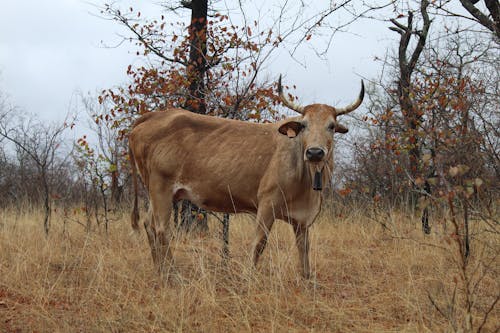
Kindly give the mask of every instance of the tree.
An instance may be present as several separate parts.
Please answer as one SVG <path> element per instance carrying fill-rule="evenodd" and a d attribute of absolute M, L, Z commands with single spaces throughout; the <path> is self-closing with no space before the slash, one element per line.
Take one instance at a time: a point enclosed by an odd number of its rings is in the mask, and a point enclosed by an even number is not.
<path fill-rule="evenodd" d="M 460 28 L 460 20 L 451 23 L 449 18 L 441 22 L 439 16 L 429 17 L 422 13 L 425 6 L 427 11 L 432 6 L 420 1 L 421 28 L 412 28 L 416 15 L 396 12 L 399 18 L 406 17 L 408 24 L 404 25 L 393 19 L 391 28 L 400 35 L 396 56 L 389 55 L 381 60 L 384 65 L 381 76 L 375 80 L 368 95 L 368 115 L 364 118 L 367 136 L 354 147 L 355 163 L 346 170 L 347 177 L 345 190 L 352 190 L 362 197 L 380 198 L 391 205 L 403 204 L 405 195 L 410 190 L 412 206 L 422 210 L 422 226 L 425 233 L 430 231 L 429 221 L 430 201 L 442 205 L 446 194 L 462 196 L 461 210 L 466 208 L 465 201 L 470 205 L 471 191 L 475 193 L 475 178 L 483 185 L 478 193 L 487 192 L 491 194 L 482 198 L 495 197 L 499 162 L 497 153 L 499 143 L 498 124 L 498 69 L 495 53 L 498 49 L 495 42 L 473 30 Z M 444 25 L 434 25 L 434 34 L 430 36 L 426 21 L 430 25 L 433 20 Z M 451 176 L 464 168 L 459 165 L 467 166 L 468 171 L 460 176 Z M 451 33 L 449 25 L 455 26 L 458 33 Z M 463 189 L 460 195 L 452 189 Z M 427 39 L 423 40 L 426 31 Z"/>
<path fill-rule="evenodd" d="M 416 85 L 416 95 L 427 117 L 427 121 L 422 126 L 424 148 L 427 152 L 423 157 L 423 167 L 427 169 L 425 182 L 439 191 L 437 197 L 449 199 L 454 196 L 459 202 L 452 200 L 447 202 L 460 206 L 463 214 L 463 235 L 465 248 L 463 253 L 468 256 L 469 252 L 469 210 L 472 206 L 472 198 L 478 206 L 481 197 L 480 192 L 490 192 L 490 196 L 495 196 L 495 184 L 499 178 L 497 171 L 499 159 L 492 163 L 496 158 L 491 148 L 491 144 L 500 140 L 498 132 L 490 128 L 492 122 L 498 123 L 499 118 L 495 111 L 500 104 L 497 85 L 499 74 L 488 60 L 496 58 L 489 42 L 471 36 L 467 39 L 455 35 L 447 40 L 444 53 L 431 47 L 426 61 L 427 65 L 421 74 L 422 78 Z M 484 75 L 484 66 L 492 66 L 488 75 Z M 425 199 L 424 205 L 430 202 Z M 451 207 L 452 211 L 458 209 Z"/>
<path fill-rule="evenodd" d="M 158 27 L 148 23 L 140 27 L 136 24 L 132 24 L 129 17 L 125 16 L 118 10 L 111 7 L 106 8 L 107 13 L 130 29 L 137 37 L 145 49 L 143 54 L 147 56 L 151 52 L 162 60 L 162 67 L 167 60 L 171 67 L 159 70 L 155 69 L 139 68 L 139 74 L 133 73 L 130 67 L 129 71 L 136 79 L 137 85 L 127 92 L 132 96 L 127 105 L 135 104 L 140 106 L 140 113 L 146 112 L 146 104 L 153 109 L 161 105 L 178 105 L 194 112 L 201 113 L 207 113 L 207 87 L 214 88 L 222 82 L 216 79 L 218 75 L 227 75 L 223 72 L 216 73 L 213 68 L 222 62 L 222 67 L 230 71 L 235 69 L 233 62 L 241 62 L 243 59 L 233 59 L 227 56 L 228 50 L 246 50 L 257 49 L 256 44 L 244 40 L 238 33 L 239 27 L 232 26 L 232 32 L 225 34 L 228 28 L 217 26 L 217 22 L 212 21 L 211 28 L 208 32 L 207 11 L 207 1 L 182 2 L 182 7 L 191 9 L 191 23 L 188 29 L 189 33 L 174 50 L 172 59 L 160 51 L 163 47 L 157 44 L 167 42 L 163 31 L 164 23 Z M 192 225 L 192 217 L 201 215 L 201 228 L 206 229 L 206 214 L 195 207 L 191 210 L 191 204 L 183 203 L 182 224 L 187 229 Z M 122 95 L 117 95 L 108 90 L 104 97 L 110 97 L 118 105 L 122 105 L 125 100 Z M 252 82 L 247 85 L 247 91 L 255 90 L 252 95 L 256 97 L 261 89 L 255 89 Z M 224 93 L 218 86 L 215 97 L 210 99 L 219 103 L 218 99 Z M 247 97 L 244 93 L 236 98 L 235 105 L 239 105 Z M 230 107 L 233 99 L 227 95 L 224 99 L 226 106 Z M 228 20 L 227 16 L 216 14 L 219 23 Z M 176 43 L 179 36 L 174 34 L 171 42 Z M 212 36 L 211 43 L 207 46 L 207 35 Z M 265 99 L 269 96 L 269 88 L 268 93 L 261 96 Z M 209 113 L 216 110 L 212 104 Z M 211 55 L 206 54 L 209 47 L 211 51 Z M 246 71 L 246 69 L 238 68 L 237 71 Z M 124 107 L 120 106 L 117 111 L 122 111 Z M 256 70 L 257 66 L 254 62 L 252 67 Z M 227 37 L 227 41 L 219 39 Z M 153 91 L 158 89 L 158 95 Z"/>
<path fill-rule="evenodd" d="M 422 119 L 423 114 L 420 109 L 416 107 L 411 96 L 412 94 L 412 76 L 420 56 L 424 48 L 431 23 L 427 10 L 429 3 L 427 0 L 420 1 L 420 13 L 423 21 L 421 29 L 418 30 L 413 27 L 413 12 L 409 10 L 406 26 L 393 19 L 390 20 L 395 26 L 389 28 L 400 35 L 398 54 L 399 74 L 397 88 L 400 111 L 404 118 L 407 137 L 409 144 L 410 175 L 412 182 L 416 185 L 415 180 L 420 176 L 419 163 L 421 152 L 420 140 L 418 134 L 418 128 Z M 416 36 L 417 44 L 408 56 L 408 49 L 412 36 Z M 426 233 L 429 233 L 428 227 L 424 224 L 423 228 Z"/>
<path fill-rule="evenodd" d="M 14 144 L 17 150 L 21 153 L 26 154 L 35 165 L 41 185 L 42 189 L 44 213 L 43 223 L 45 234 L 48 235 L 50 227 L 51 200 L 53 185 L 50 176 L 56 166 L 57 160 L 57 152 L 61 149 L 62 134 L 69 125 L 65 122 L 62 124 L 45 124 L 34 116 L 26 118 L 20 117 L 14 117 L 7 121 L 5 115 L 0 123 L 0 136 Z"/>
<path fill-rule="evenodd" d="M 95 220 L 98 225 L 104 220 L 105 231 L 108 232 L 110 218 L 108 213 L 112 210 L 116 210 L 121 207 L 126 184 L 129 178 L 128 169 L 128 149 L 125 141 L 120 138 L 120 133 L 117 129 L 107 113 L 109 109 L 108 101 L 104 101 L 99 105 L 96 96 L 90 94 L 86 95 L 81 94 L 80 98 L 82 113 L 86 114 L 88 122 L 87 127 L 88 132 L 77 140 L 73 157 L 79 172 L 82 176 L 81 180 L 85 189 L 85 211 L 88 215 L 91 210 L 94 210 Z M 91 222 L 87 216 L 87 225 Z"/>
<path fill-rule="evenodd" d="M 127 153 L 128 149 L 126 143 L 120 137 L 119 133 L 112 122 L 106 120 L 110 118 L 107 114 L 110 107 L 106 102 L 99 104 L 95 95 L 86 95 L 80 94 L 81 105 L 88 118 L 89 139 L 82 137 L 78 142 L 83 149 L 88 152 L 91 150 L 98 155 L 103 164 L 103 175 L 110 190 L 110 199 L 116 209 L 121 204 L 125 184 L 128 178 L 127 175 L 128 166 Z"/>

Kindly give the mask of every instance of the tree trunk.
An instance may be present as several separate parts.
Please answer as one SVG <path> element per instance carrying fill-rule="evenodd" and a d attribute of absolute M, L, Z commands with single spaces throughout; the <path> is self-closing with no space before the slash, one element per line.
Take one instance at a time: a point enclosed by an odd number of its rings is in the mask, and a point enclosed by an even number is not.
<path fill-rule="evenodd" d="M 222 257 L 224 260 L 228 259 L 230 254 L 229 251 L 229 214 L 225 213 L 223 216 L 222 225 L 223 223 L 222 230 L 222 238 L 223 244 L 222 253 Z"/>
<path fill-rule="evenodd" d="M 206 55 L 207 57 L 207 22 L 208 0 L 193 0 L 185 5 L 191 9 L 191 23 L 189 27 L 190 50 L 187 71 L 187 76 L 189 83 L 189 95 L 186 101 L 185 108 L 196 113 L 205 114 L 207 110 L 204 95 L 205 86 L 204 81 L 207 68 Z M 207 212 L 186 201 L 183 201 L 181 209 L 181 222 L 180 227 L 186 231 L 194 229 L 205 233 L 208 229 Z"/>
<path fill-rule="evenodd" d="M 412 188 L 410 196 L 412 210 L 416 208 L 419 189 L 417 179 L 423 176 L 420 169 L 421 149 L 421 141 L 418 134 L 420 124 L 423 118 L 423 114 L 414 103 L 411 96 L 412 90 L 411 79 L 419 58 L 425 45 L 429 29 L 431 22 L 428 15 L 427 10 L 429 4 L 428 0 L 421 0 L 420 5 L 420 12 L 423 20 L 422 29 L 420 30 L 415 29 L 413 25 L 413 12 L 408 12 L 407 25 L 405 26 L 394 19 L 390 19 L 394 26 L 389 28 L 401 35 L 398 50 L 399 77 L 398 84 L 398 99 L 401 111 L 405 121 L 405 129 L 410 148 L 408 153 L 409 159 L 409 173 L 412 184 Z M 408 48 L 413 35 L 417 37 L 417 42 L 413 51 L 408 53 Z M 423 231 L 431 231 L 428 222 L 428 215 L 424 217 L 427 225 Z"/>
<path fill-rule="evenodd" d="M 469 214 L 468 205 L 468 201 L 464 196 L 463 203 L 464 229 L 464 242 L 463 240 L 464 246 L 464 250 L 463 252 L 465 257 L 464 260 L 465 260 L 469 257 L 470 253 L 470 247 L 469 226 Z"/>
<path fill-rule="evenodd" d="M 45 235 L 48 236 L 50 227 L 50 214 L 51 210 L 50 205 L 50 191 L 46 173 L 46 171 L 43 166 L 42 168 L 41 175 L 42 179 L 44 194 L 44 208 L 45 212 L 44 217 L 44 227 Z"/>
<path fill-rule="evenodd" d="M 429 218 L 430 214 L 429 207 L 428 204 L 423 210 L 421 219 L 422 227 L 424 234 L 430 234 L 431 230 L 429 223 Z M 430 184 L 426 179 L 424 186 L 424 190 L 426 194 L 430 197 L 431 193 L 431 189 Z"/>
<path fill-rule="evenodd" d="M 187 68 L 187 74 L 189 82 L 189 95 L 186 104 L 186 108 L 191 111 L 202 114 L 206 114 L 206 105 L 204 97 L 204 78 L 207 68 L 206 55 L 207 57 L 207 20 L 208 0 L 192 0 L 190 4 L 191 12 L 191 23 L 189 27 L 190 51 L 189 56 L 189 60 Z"/>
<path fill-rule="evenodd" d="M 194 231 L 201 233 L 205 233 L 208 232 L 208 219 L 207 212 L 203 209 L 198 207 L 187 200 L 183 200 L 181 208 L 181 222 L 179 228 L 187 232 Z"/>
<path fill-rule="evenodd" d="M 113 203 L 113 205 L 115 209 L 118 207 L 120 200 L 121 195 L 118 180 L 119 176 L 117 170 L 113 170 L 111 173 L 111 195 Z"/>

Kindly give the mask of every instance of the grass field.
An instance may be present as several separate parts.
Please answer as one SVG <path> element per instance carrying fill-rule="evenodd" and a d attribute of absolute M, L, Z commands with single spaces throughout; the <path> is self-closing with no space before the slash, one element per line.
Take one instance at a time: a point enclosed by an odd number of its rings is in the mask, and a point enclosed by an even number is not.
<path fill-rule="evenodd" d="M 210 221 L 210 233 L 203 236 L 178 234 L 174 242 L 175 270 L 166 282 L 159 279 L 153 267 L 144 231 L 134 235 L 129 224 L 128 213 L 111 224 L 108 237 L 101 231 L 85 232 L 81 225 L 69 221 L 63 229 L 63 217 L 53 216 L 51 234 L 45 238 L 41 224 L 41 214 L 33 211 L 22 214 L 0 210 L 0 332 L 445 332 L 466 328 L 469 314 L 475 331 L 481 327 L 483 332 L 499 332 L 500 312 L 498 304 L 491 309 L 491 304 L 499 293 L 499 240 L 497 235 L 481 234 L 478 228 L 472 230 L 476 235 L 464 279 L 455 242 L 448 236 L 453 232 L 434 221 L 432 235 L 423 236 L 417 220 L 413 221 L 401 214 L 388 214 L 383 220 L 390 230 L 354 211 L 349 216 L 337 217 L 323 213 L 311 231 L 311 261 L 314 277 L 309 281 L 302 281 L 297 270 L 297 254 L 291 228 L 283 222 L 276 223 L 257 269 L 251 268 L 249 253 L 254 227 L 251 216 L 242 215 L 232 219 L 230 229 L 231 260 L 225 265 L 221 263 L 219 234 L 221 227 L 214 221 Z M 475 303 L 467 312 L 467 297 L 474 299 Z M 489 311 L 488 319 L 482 327 L 484 314 Z M 465 292 L 468 282 L 470 293 Z"/>

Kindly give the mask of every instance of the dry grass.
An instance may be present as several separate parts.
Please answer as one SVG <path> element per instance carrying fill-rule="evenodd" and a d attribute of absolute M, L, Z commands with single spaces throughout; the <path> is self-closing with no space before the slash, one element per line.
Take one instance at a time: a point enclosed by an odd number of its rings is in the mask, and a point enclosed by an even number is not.
<path fill-rule="evenodd" d="M 323 216 L 311 230 L 311 259 L 315 277 L 310 281 L 301 280 L 297 271 L 297 255 L 291 228 L 284 223 L 277 222 L 258 268 L 252 270 L 248 254 L 254 227 L 250 216 L 239 216 L 231 221 L 230 247 L 232 258 L 226 266 L 221 264 L 218 235 L 220 227 L 211 221 L 210 234 L 203 237 L 177 235 L 175 242 L 175 271 L 167 282 L 160 281 L 153 268 L 144 231 L 139 235 L 132 233 L 127 217 L 112 223 L 108 237 L 101 232 L 85 233 L 80 225 L 71 222 L 63 233 L 62 218 L 54 217 L 51 235 L 45 239 L 40 223 L 41 215 L 35 212 L 18 215 L 8 211 L 0 212 L 0 332 L 223 332 L 437 332 L 450 331 L 452 326 L 430 302 L 429 295 L 444 308 L 450 302 L 453 286 L 458 285 L 455 309 L 459 320 L 462 314 L 463 294 L 460 272 L 452 259 L 456 251 L 442 239 L 442 228 L 434 228 L 434 235 L 423 237 L 417 222 L 392 214 L 385 223 L 394 229 L 388 232 L 375 223 L 353 214 L 342 218 Z M 477 304 L 473 310 L 474 324 L 479 325 L 488 306 L 499 291 L 498 272 L 498 257 L 495 257 L 491 270 L 484 274 L 476 294 Z M 481 253 L 482 259 L 498 255 L 498 238 L 473 244 L 473 253 Z M 495 331 L 500 320 L 499 308 L 495 307 L 482 331 Z"/>

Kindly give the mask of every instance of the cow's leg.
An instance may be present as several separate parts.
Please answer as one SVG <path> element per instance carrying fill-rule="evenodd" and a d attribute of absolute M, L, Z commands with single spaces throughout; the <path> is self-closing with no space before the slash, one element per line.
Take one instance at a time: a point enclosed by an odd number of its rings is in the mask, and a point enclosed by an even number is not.
<path fill-rule="evenodd" d="M 172 209 L 172 186 L 160 175 L 152 175 L 150 182 L 150 195 L 152 214 L 152 220 L 154 235 L 152 251 L 154 261 L 156 257 L 156 264 L 160 273 L 165 273 L 166 264 L 170 264 L 172 257 L 170 247 L 170 241 L 172 237 L 172 228 L 170 222 L 170 217 Z"/>
<path fill-rule="evenodd" d="M 253 261 L 255 267 L 258 262 L 259 258 L 266 246 L 268 237 L 275 219 L 274 213 L 271 205 L 261 205 L 258 209 L 257 216 L 256 220 L 257 224 L 254 241 L 253 242 Z"/>
<path fill-rule="evenodd" d="M 302 276 L 307 279 L 310 277 L 309 254 L 309 227 L 300 223 L 294 223 L 293 227 L 296 239 L 296 244 L 298 249 L 299 257 L 299 263 Z"/>
<path fill-rule="evenodd" d="M 145 217 L 144 222 L 144 227 L 146 231 L 147 236 L 150 247 L 154 265 L 158 267 L 159 263 L 158 262 L 158 258 L 156 254 L 156 236 L 154 228 L 152 224 L 153 222 L 153 213 L 151 203 L 149 206 L 148 212 Z"/>

